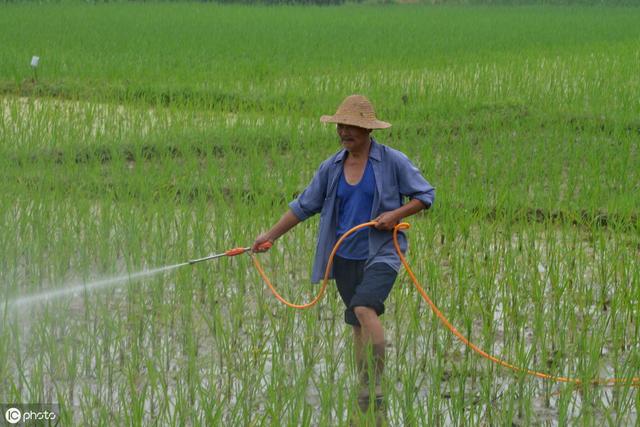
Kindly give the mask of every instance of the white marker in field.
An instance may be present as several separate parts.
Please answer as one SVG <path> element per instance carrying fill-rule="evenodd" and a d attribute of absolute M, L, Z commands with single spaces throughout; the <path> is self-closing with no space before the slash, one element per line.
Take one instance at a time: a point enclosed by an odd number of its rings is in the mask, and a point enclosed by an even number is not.
<path fill-rule="evenodd" d="M 33 56 L 31 60 L 31 64 L 30 64 L 33 71 L 33 82 L 37 82 L 38 78 L 37 73 L 37 69 L 39 62 L 40 57 L 38 56 Z"/>

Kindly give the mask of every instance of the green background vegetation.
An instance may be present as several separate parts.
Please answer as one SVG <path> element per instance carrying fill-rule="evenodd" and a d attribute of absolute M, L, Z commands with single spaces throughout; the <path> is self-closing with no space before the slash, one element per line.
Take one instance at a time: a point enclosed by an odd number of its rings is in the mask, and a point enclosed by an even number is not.
<path fill-rule="evenodd" d="M 281 215 L 290 200 L 304 188 L 318 164 L 338 149 L 334 128 L 318 123 L 349 93 L 365 93 L 375 104 L 379 117 L 395 126 L 375 133 L 379 141 L 404 151 L 437 189 L 435 209 L 412 219 L 410 261 L 436 303 L 468 337 L 512 362 L 556 374 L 582 377 L 637 376 L 638 354 L 640 141 L 640 9 L 620 7 L 425 7 L 421 6 L 257 7 L 208 4 L 148 4 L 61 5 L 23 3 L 0 6 L 0 181 L 5 183 L 0 194 L 0 284 L 5 302 L 17 295 L 178 262 L 249 243 Z M 349 332 L 342 324 L 342 309 L 333 289 L 320 307 L 301 314 L 281 307 L 265 290 L 246 258 L 234 258 L 178 271 L 128 286 L 31 307 L 16 316 L 5 311 L 0 336 L 0 401 L 59 401 L 75 424 L 217 424 L 345 424 L 354 409 Z M 623 424 L 637 422 L 638 392 L 629 388 L 577 390 L 506 372 L 469 353 L 437 323 L 402 274 L 391 296 L 385 320 L 390 346 L 388 387 L 391 425 L 485 423 L 489 425 L 578 422 Z M 317 217 L 283 237 L 264 259 L 279 289 L 290 298 L 302 302 L 316 289 L 307 285 Z M 32 54 L 42 57 L 36 79 L 29 65 Z"/>

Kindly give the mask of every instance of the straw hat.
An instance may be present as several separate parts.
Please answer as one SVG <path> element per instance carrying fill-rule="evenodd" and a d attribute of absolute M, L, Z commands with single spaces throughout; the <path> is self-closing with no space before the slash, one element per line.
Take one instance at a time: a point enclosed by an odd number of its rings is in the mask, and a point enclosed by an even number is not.
<path fill-rule="evenodd" d="M 321 122 L 336 123 L 350 125 L 368 129 L 382 129 L 391 127 L 391 124 L 377 119 L 372 105 L 368 99 L 361 95 L 351 95 L 344 99 L 333 116 L 324 115 L 320 117 Z"/>

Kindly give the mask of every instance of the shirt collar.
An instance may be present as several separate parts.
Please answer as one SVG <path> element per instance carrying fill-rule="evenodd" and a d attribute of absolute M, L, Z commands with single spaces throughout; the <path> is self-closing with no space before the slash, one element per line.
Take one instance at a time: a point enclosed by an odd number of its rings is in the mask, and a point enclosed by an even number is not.
<path fill-rule="evenodd" d="M 381 147 L 372 136 L 371 139 L 371 145 L 369 154 L 369 158 L 377 161 L 381 161 Z M 342 149 L 336 156 L 334 163 L 338 163 L 343 161 L 347 153 L 347 149 Z"/>

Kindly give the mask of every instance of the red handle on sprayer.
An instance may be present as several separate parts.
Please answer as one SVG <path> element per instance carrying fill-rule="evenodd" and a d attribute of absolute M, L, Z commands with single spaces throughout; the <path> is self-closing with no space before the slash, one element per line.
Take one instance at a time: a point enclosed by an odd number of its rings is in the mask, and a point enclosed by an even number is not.
<path fill-rule="evenodd" d="M 268 241 L 261 244 L 257 247 L 257 249 L 262 250 L 267 250 L 271 248 L 273 244 L 269 241 Z"/>
<path fill-rule="evenodd" d="M 235 248 L 225 251 L 225 255 L 230 257 L 242 254 L 250 250 L 252 248 L 237 247 L 239 248 Z M 260 250 L 267 250 L 271 248 L 272 247 L 272 243 L 267 241 L 258 246 L 259 251 Z"/>
<path fill-rule="evenodd" d="M 240 247 L 231 249 L 221 253 L 217 254 L 210 255 L 206 257 L 192 260 L 186 262 L 191 265 L 205 261 L 219 258 L 224 256 L 228 256 L 230 257 L 242 254 L 251 250 L 251 247 Z M 258 250 L 267 250 L 272 247 L 272 242 L 266 242 L 258 246 Z"/>
<path fill-rule="evenodd" d="M 225 251 L 225 255 L 228 256 L 234 256 L 242 254 L 249 249 L 247 248 L 240 247 L 236 248 Z"/>

